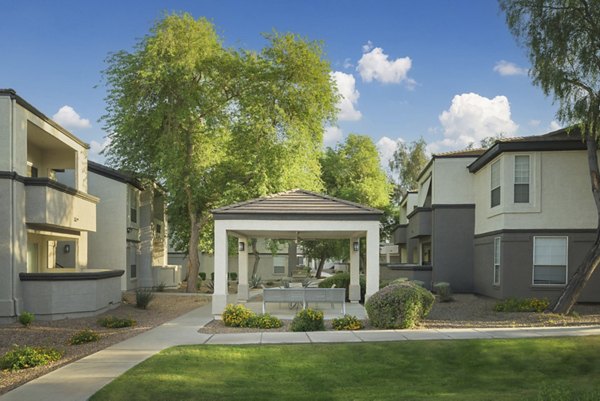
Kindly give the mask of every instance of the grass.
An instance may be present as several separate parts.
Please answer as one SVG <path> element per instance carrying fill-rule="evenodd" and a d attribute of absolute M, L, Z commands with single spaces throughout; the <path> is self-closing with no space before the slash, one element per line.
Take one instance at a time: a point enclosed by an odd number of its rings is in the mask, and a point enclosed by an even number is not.
<path fill-rule="evenodd" d="M 385 343 L 321 344 L 250 346 L 181 346 L 168 349 L 138 365 L 92 396 L 91 401 L 148 400 L 326 400 L 495 400 L 547 400 L 546 394 L 568 394 L 551 400 L 600 399 L 600 337 L 580 337 L 506 340 L 412 341 Z M 585 398 L 575 398 L 574 390 L 585 393 Z"/>

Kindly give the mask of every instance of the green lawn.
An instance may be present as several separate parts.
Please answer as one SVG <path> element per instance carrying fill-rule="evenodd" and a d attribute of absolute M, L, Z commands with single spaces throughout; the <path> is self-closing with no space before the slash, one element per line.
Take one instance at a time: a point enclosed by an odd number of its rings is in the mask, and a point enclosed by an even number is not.
<path fill-rule="evenodd" d="M 503 340 L 413 341 L 383 343 L 325 344 L 254 346 L 185 346 L 168 349 L 138 365 L 94 395 L 91 400 L 131 401 L 138 400 L 361 400 L 520 400 L 599 400 L 600 394 L 600 337 Z M 569 393 L 569 389 L 582 389 L 584 397 L 576 399 L 575 394 L 559 395 L 562 391 Z"/>

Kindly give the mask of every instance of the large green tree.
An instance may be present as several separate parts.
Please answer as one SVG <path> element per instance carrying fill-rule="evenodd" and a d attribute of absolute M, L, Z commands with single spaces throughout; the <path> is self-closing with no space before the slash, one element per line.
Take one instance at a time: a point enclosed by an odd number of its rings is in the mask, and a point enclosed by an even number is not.
<path fill-rule="evenodd" d="M 370 137 L 365 135 L 350 134 L 343 143 L 334 148 L 327 148 L 321 159 L 322 173 L 322 178 L 327 194 L 339 198 L 381 209 L 387 209 L 390 204 L 391 186 L 384 172 L 381 167 L 379 154 L 375 145 Z M 317 240 L 313 241 L 303 241 L 301 244 L 306 255 L 320 261 L 317 270 L 317 277 L 320 277 L 325 261 L 330 258 L 343 259 L 348 258 L 349 248 L 348 240 Z"/>
<path fill-rule="evenodd" d="M 410 190 L 415 190 L 418 186 L 418 182 L 417 178 L 429 160 L 426 150 L 427 144 L 421 136 L 419 139 L 408 144 L 404 142 L 398 141 L 397 146 L 392 158 L 388 164 L 392 173 L 392 180 L 394 183 L 394 200 L 398 203 L 401 198 Z"/>
<path fill-rule="evenodd" d="M 199 268 L 198 247 L 202 237 L 206 249 L 212 244 L 210 210 L 221 205 L 299 186 L 315 190 L 321 189 L 319 157 L 324 125 L 335 118 L 337 98 L 328 62 L 324 60 L 321 43 L 308 41 L 292 34 L 266 34 L 267 46 L 260 52 L 225 48 L 213 25 L 204 18 L 195 19 L 189 14 L 171 14 L 164 17 L 152 27 L 150 34 L 138 41 L 133 50 L 114 53 L 107 60 L 108 66 L 104 73 L 107 85 L 107 112 L 103 119 L 111 140 L 106 152 L 110 163 L 158 180 L 169 192 L 171 226 L 175 231 L 180 245 L 185 242 L 190 262 L 188 291 L 194 291 Z"/>
<path fill-rule="evenodd" d="M 533 83 L 541 87 L 546 95 L 551 95 L 559 105 L 558 117 L 561 122 L 574 127 L 573 132 L 581 135 L 587 146 L 587 155 L 592 194 L 600 218 L 600 175 L 597 156 L 600 121 L 600 0 L 500 0 L 500 6 L 506 16 L 507 24 L 514 35 L 527 50 L 532 65 L 530 72 Z M 561 295 L 551 307 L 555 313 L 570 313 L 581 292 L 600 262 L 600 221 L 598 221 L 595 241 Z"/>

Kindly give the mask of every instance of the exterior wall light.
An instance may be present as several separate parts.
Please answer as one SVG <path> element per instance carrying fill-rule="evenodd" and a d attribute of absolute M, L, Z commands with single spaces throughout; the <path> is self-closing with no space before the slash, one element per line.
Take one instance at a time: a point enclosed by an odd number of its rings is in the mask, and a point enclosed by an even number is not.
<path fill-rule="evenodd" d="M 238 246 L 238 250 L 241 252 L 243 252 L 245 249 L 245 243 L 243 242 L 239 242 Z"/>
<path fill-rule="evenodd" d="M 356 252 L 360 251 L 359 250 L 359 242 L 357 241 L 353 243 L 353 250 Z"/>
<path fill-rule="evenodd" d="M 70 246 L 69 244 L 65 244 L 63 249 L 64 253 L 70 253 Z"/>

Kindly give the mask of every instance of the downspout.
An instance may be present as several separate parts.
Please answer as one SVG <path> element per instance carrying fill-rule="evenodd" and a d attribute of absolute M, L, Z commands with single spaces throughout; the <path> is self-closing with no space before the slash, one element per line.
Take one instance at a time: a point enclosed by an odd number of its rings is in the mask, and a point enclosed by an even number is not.
<path fill-rule="evenodd" d="M 11 205 L 10 233 L 9 237 L 12 250 L 11 265 L 10 271 L 12 291 L 11 292 L 11 297 L 13 304 L 13 312 L 15 317 L 18 316 L 17 300 L 16 295 L 15 270 L 15 256 L 16 258 L 14 247 L 15 211 L 16 197 L 15 188 L 17 180 L 13 179 L 11 183 L 12 188 Z M 16 103 L 15 97 L 11 96 L 11 103 L 9 119 L 10 120 L 9 124 L 12 128 L 9 134 L 9 155 L 11 163 L 10 166 L 13 173 L 17 173 L 14 164 L 14 135 L 16 130 L 14 114 Z"/>

